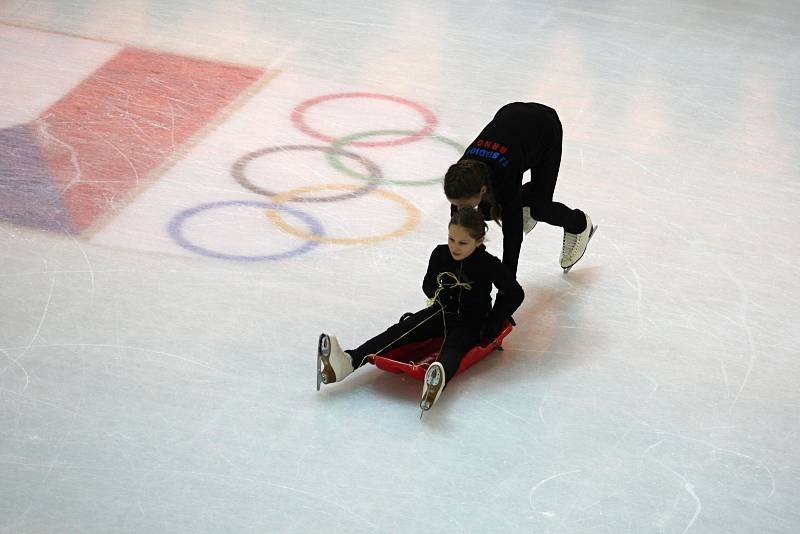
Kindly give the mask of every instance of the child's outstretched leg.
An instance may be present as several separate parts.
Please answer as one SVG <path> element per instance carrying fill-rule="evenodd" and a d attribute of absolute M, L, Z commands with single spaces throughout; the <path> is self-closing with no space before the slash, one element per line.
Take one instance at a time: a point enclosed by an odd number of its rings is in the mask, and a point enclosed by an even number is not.
<path fill-rule="evenodd" d="M 322 334 L 319 339 L 317 362 L 317 391 L 322 383 L 328 384 L 341 381 L 356 369 L 367 363 L 369 354 L 381 354 L 396 346 L 442 335 L 442 322 L 439 317 L 440 313 L 436 307 L 430 307 L 416 313 L 392 326 L 384 332 L 372 338 L 353 350 L 343 351 L 335 337 Z"/>
<path fill-rule="evenodd" d="M 318 344 L 317 365 L 317 390 L 319 391 L 321 382 L 327 384 L 343 380 L 347 376 L 352 373 L 354 369 L 350 355 L 342 350 L 335 336 L 330 336 L 324 333 L 320 335 Z"/>
<path fill-rule="evenodd" d="M 445 338 L 437 361 L 431 364 L 426 373 L 423 386 L 422 398 L 419 405 L 423 412 L 431 408 L 439 398 L 443 390 L 456 373 L 463 357 L 479 341 L 480 324 L 452 322 L 448 324 L 447 334 Z"/>
<path fill-rule="evenodd" d="M 438 306 L 432 306 L 411 314 L 407 314 L 399 321 L 380 334 L 366 341 L 355 349 L 345 351 L 352 357 L 353 366 L 357 369 L 368 362 L 368 356 L 374 354 L 381 355 L 398 346 L 443 335 L 443 329 L 441 315 Z"/>

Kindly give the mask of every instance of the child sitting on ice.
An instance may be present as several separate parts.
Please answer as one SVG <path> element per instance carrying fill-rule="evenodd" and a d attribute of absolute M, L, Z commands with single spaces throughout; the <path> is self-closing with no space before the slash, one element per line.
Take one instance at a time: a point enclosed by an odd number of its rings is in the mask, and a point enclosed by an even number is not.
<path fill-rule="evenodd" d="M 355 349 L 343 351 L 334 335 L 321 334 L 318 346 L 318 370 L 325 384 L 340 381 L 367 362 L 371 354 L 381 355 L 398 346 L 413 342 L 439 337 L 444 338 L 437 361 L 430 365 L 425 375 L 420 406 L 422 410 L 429 410 L 455 374 L 464 355 L 483 338 L 494 339 L 525 298 L 522 288 L 500 260 L 487 252 L 483 243 L 487 227 L 480 212 L 472 208 L 456 210 L 448 225 L 448 245 L 439 245 L 432 252 L 422 286 L 425 294 L 430 300 L 429 307 L 404 317 L 399 322 Z M 492 284 L 498 288 L 498 296 L 492 306 L 491 292 Z"/>

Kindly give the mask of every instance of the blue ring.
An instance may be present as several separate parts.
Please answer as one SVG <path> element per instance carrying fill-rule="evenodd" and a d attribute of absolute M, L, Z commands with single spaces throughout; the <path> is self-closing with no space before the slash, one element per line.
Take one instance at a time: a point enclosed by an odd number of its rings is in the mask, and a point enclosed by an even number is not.
<path fill-rule="evenodd" d="M 227 206 L 238 206 L 257 207 L 267 209 L 273 209 L 287 212 L 299 218 L 308 225 L 309 229 L 313 235 L 324 235 L 324 231 L 320 223 L 311 216 L 300 211 L 283 205 L 254 201 L 221 201 L 203 204 L 183 211 L 177 214 L 169 223 L 169 232 L 171 236 L 179 245 L 188 250 L 204 256 L 220 259 L 238 261 L 258 261 L 281 260 L 300 255 L 308 252 L 320 244 L 312 239 L 297 249 L 281 253 L 258 256 L 245 256 L 225 254 L 201 247 L 192 243 L 183 236 L 182 226 L 186 219 L 206 210 Z"/>

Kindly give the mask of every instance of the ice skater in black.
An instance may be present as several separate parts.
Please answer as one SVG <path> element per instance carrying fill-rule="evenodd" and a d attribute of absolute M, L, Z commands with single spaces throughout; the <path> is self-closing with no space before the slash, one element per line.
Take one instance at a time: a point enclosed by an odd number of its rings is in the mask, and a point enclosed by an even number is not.
<path fill-rule="evenodd" d="M 455 374 L 464 355 L 483 338 L 494 339 L 525 297 L 521 287 L 499 259 L 487 252 L 483 243 L 487 227 L 481 214 L 473 209 L 455 210 L 448 227 L 448 245 L 438 245 L 432 252 L 422 286 L 424 294 L 430 299 L 428 307 L 402 319 L 382 333 L 365 342 L 356 349 L 342 350 L 335 336 L 321 334 L 318 352 L 318 369 L 325 384 L 340 381 L 367 362 L 370 354 L 384 354 L 397 346 L 438 337 L 445 337 L 437 360 L 426 371 L 420 408 L 427 410 L 435 403 L 445 386 Z M 492 305 L 491 292 L 493 284 L 502 294 Z"/>
<path fill-rule="evenodd" d="M 553 201 L 553 197 L 561 160 L 563 129 L 555 110 L 542 104 L 516 102 L 504 105 L 468 148 L 460 160 L 449 168 L 445 176 L 444 191 L 454 210 L 466 206 L 479 207 L 485 218 L 503 224 L 503 264 L 516 276 L 523 231 L 527 233 L 540 221 L 564 228 L 564 236 L 560 262 L 562 269 L 568 270 L 582 257 L 594 229 L 590 217 L 583 212 Z M 531 181 L 522 184 L 523 172 L 531 170 Z"/>

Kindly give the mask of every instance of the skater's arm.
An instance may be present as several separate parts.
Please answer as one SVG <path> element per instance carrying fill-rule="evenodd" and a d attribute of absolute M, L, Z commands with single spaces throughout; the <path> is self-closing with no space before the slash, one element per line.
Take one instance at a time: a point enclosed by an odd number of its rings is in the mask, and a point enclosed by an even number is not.
<path fill-rule="evenodd" d="M 503 207 L 502 220 L 503 242 L 503 264 L 512 276 L 516 276 L 519 257 L 523 237 L 522 208 L 521 204 L 518 200 L 506 203 Z"/>
<path fill-rule="evenodd" d="M 519 307 L 524 299 L 524 291 L 513 275 L 508 270 L 504 265 L 495 259 L 493 262 L 493 283 L 498 289 L 498 293 L 491 311 L 488 315 L 486 320 L 485 327 L 486 337 L 493 337 L 497 334 L 504 324 Z"/>
<path fill-rule="evenodd" d="M 432 251 L 425 276 L 423 280 L 422 288 L 425 295 L 429 298 L 433 298 L 434 295 L 438 287 L 437 278 L 439 271 L 437 265 L 437 255 L 438 247 Z"/>

